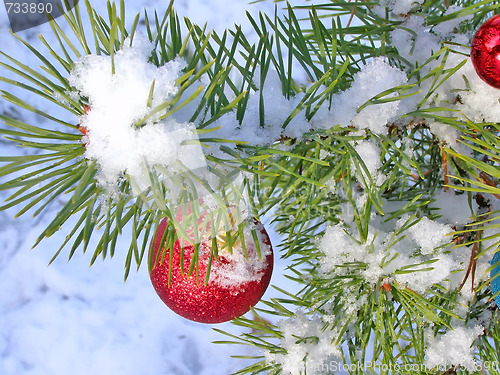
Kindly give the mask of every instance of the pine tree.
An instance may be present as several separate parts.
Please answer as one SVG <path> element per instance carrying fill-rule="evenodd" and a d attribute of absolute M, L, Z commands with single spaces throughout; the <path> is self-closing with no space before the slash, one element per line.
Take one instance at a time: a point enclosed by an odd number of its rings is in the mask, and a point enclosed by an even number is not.
<path fill-rule="evenodd" d="M 154 14 L 138 14 L 131 25 L 126 24 L 125 4 L 108 3 L 108 15 L 99 15 L 88 0 L 79 5 L 64 1 L 68 11 L 50 23 L 56 46 L 40 36 L 46 50 L 40 52 L 28 41 L 13 33 L 40 61 L 41 69 L 32 68 L 2 52 L 1 65 L 10 72 L 0 80 L 44 99 L 59 110 L 52 113 L 32 105 L 6 90 L 1 96 L 17 108 L 46 118 L 44 125 L 29 124 L 14 115 L 0 114 L 5 125 L 0 130 L 8 141 L 31 150 L 22 156 L 0 156 L 1 191 L 11 191 L 1 209 L 18 209 L 18 215 L 43 213 L 49 205 L 64 201 L 35 244 L 63 229 L 68 236 L 53 258 L 67 250 L 69 258 L 79 249 L 91 252 L 90 262 L 113 256 L 117 239 L 127 227 L 132 233 L 125 266 L 125 279 L 133 266 L 140 268 L 161 219 L 170 219 L 164 241 L 169 248 L 178 237 L 189 241 L 188 227 L 221 228 L 229 248 L 242 239 L 244 215 L 258 218 L 270 215 L 281 238 L 278 254 L 289 262 L 286 276 L 300 287 L 297 295 L 281 289 L 282 297 L 266 301 L 254 309 L 255 319 L 239 317 L 233 323 L 248 328 L 249 333 L 220 340 L 258 348 L 254 363 L 237 374 L 328 374 L 343 371 L 352 374 L 449 374 L 498 373 L 500 344 L 498 311 L 490 285 L 491 260 L 499 244 L 499 91 L 485 84 L 477 76 L 468 56 L 473 32 L 500 7 L 498 1 L 311 1 L 297 7 L 278 2 L 276 12 L 249 19 L 258 36 L 258 43 L 250 43 L 238 25 L 219 35 L 176 15 L 173 4 Z M 207 163 L 197 170 L 184 160 L 143 151 L 138 162 L 118 154 L 129 163 L 113 169 L 115 149 L 96 151 L 89 133 L 96 119 L 107 119 L 109 128 L 118 115 L 131 112 L 132 130 L 142 148 L 156 148 L 149 124 L 167 123 L 172 135 L 184 141 L 171 147 L 202 147 Z M 153 74 L 146 89 L 148 105 L 138 114 L 124 107 L 106 108 L 110 95 L 89 86 L 140 66 Z M 210 253 L 216 258 L 221 246 L 214 233 Z M 111 136 L 124 143 L 127 136 L 118 127 Z M 135 93 L 118 91 L 112 95 L 124 100 Z M 97 248 L 88 248 L 92 236 L 99 238 Z M 61 108 L 68 116 L 58 118 Z"/>

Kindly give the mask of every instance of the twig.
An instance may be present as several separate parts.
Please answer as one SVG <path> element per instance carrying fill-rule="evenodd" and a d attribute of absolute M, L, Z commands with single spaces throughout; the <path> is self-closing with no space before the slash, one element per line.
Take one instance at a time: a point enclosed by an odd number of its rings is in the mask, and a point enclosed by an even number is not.
<path fill-rule="evenodd" d="M 357 5 L 358 4 L 355 4 L 351 12 L 350 17 L 346 26 L 346 28 L 349 28 L 352 22 L 355 12 L 357 8 Z M 359 1 L 357 0 L 355 0 L 356 3 Z M 351 3 L 351 0 L 349 0 L 349 3 Z"/>

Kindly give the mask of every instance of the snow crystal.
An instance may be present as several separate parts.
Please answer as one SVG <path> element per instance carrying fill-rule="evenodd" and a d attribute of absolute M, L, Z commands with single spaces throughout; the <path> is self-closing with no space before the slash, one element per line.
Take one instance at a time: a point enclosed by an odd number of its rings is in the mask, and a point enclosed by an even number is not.
<path fill-rule="evenodd" d="M 462 366 L 474 370 L 477 366 L 474 359 L 473 350 L 471 347 L 476 338 L 483 333 L 483 329 L 480 325 L 469 328 L 459 327 L 449 331 L 443 335 L 434 337 L 432 333 L 428 333 L 425 363 L 426 367 L 430 368 L 437 367 L 442 368 L 446 366 Z"/>

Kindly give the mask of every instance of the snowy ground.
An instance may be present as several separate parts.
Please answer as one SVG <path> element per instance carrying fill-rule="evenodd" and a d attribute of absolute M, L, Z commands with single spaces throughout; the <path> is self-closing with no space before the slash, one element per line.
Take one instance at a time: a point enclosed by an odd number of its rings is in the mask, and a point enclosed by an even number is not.
<path fill-rule="evenodd" d="M 226 375 L 244 366 L 241 360 L 231 359 L 229 354 L 245 354 L 243 347 L 215 345 L 210 342 L 225 338 L 212 330 L 212 326 L 187 321 L 171 312 L 159 299 L 151 286 L 145 265 L 136 273 L 132 272 L 127 282 L 123 283 L 124 254 L 117 254 L 113 260 L 99 261 L 89 269 L 90 255 L 78 254 L 68 263 L 64 254 L 48 268 L 47 264 L 67 233 L 62 232 L 45 241 L 34 250 L 29 250 L 51 214 L 35 219 L 28 216 L 13 221 L 13 211 L 0 212 L 0 360 L 0 375 L 75 375 L 84 374 L 157 375 L 161 374 L 182 375 Z M 271 1 L 250 5 L 244 0 L 223 1 L 177 0 L 175 6 L 180 15 L 220 31 L 234 23 L 243 23 L 248 33 L 252 29 L 245 19 L 245 8 L 254 14 L 260 9 L 272 12 L 275 6 Z M 6 13 L 0 8 L 0 49 L 30 65 L 30 59 L 9 34 Z M 125 0 L 129 17 L 143 8 L 163 10 L 169 1 L 137 0 Z M 275 254 L 276 265 L 272 283 L 290 289 L 282 275 L 284 266 Z M 49 35 L 47 24 L 23 33 L 31 38 L 39 32 Z M 239 329 L 226 322 L 216 327 L 236 333 Z M 16 152 L 2 141 L 0 145 L 2 155 Z M 125 232 L 123 241 L 125 249 L 129 234 Z M 265 298 L 277 293 L 270 288 Z M 5 111 L 5 103 L 0 103 L 0 109 Z M 102 10 L 106 2 L 100 0 Z"/>

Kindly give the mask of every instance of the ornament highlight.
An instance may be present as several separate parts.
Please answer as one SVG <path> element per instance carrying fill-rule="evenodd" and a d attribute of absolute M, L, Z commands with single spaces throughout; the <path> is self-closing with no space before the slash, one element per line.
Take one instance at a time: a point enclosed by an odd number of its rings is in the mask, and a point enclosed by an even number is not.
<path fill-rule="evenodd" d="M 484 24 L 479 27 L 474 36 L 471 45 L 471 53 L 470 55 L 472 63 L 479 77 L 485 82 L 491 86 L 496 88 L 500 88 L 500 15 L 496 15 L 487 20 Z"/>
<path fill-rule="evenodd" d="M 191 261 L 195 252 L 195 246 L 186 243 L 183 250 L 183 266 L 181 270 L 181 244 L 179 238 L 175 242 L 172 250 L 163 248 L 160 252 L 160 247 L 168 222 L 165 217 L 160 223 L 158 229 L 151 245 L 149 257 L 151 266 L 150 279 L 157 293 L 162 300 L 171 310 L 188 319 L 203 323 L 219 323 L 231 320 L 244 314 L 261 299 L 270 282 L 273 266 L 273 253 L 269 237 L 262 224 L 256 220 L 247 222 L 244 228 L 245 248 L 249 259 L 246 258 L 241 243 L 234 244 L 231 253 L 224 247 L 219 245 L 218 258 L 212 260 L 208 282 L 205 286 L 205 279 L 210 258 L 212 239 L 207 237 L 199 244 L 198 257 L 198 268 L 188 277 Z M 252 234 L 251 228 L 254 228 L 258 239 L 261 257 L 259 258 Z M 170 285 L 169 281 L 169 264 L 171 264 Z M 219 244 L 222 239 L 218 238 Z"/>

